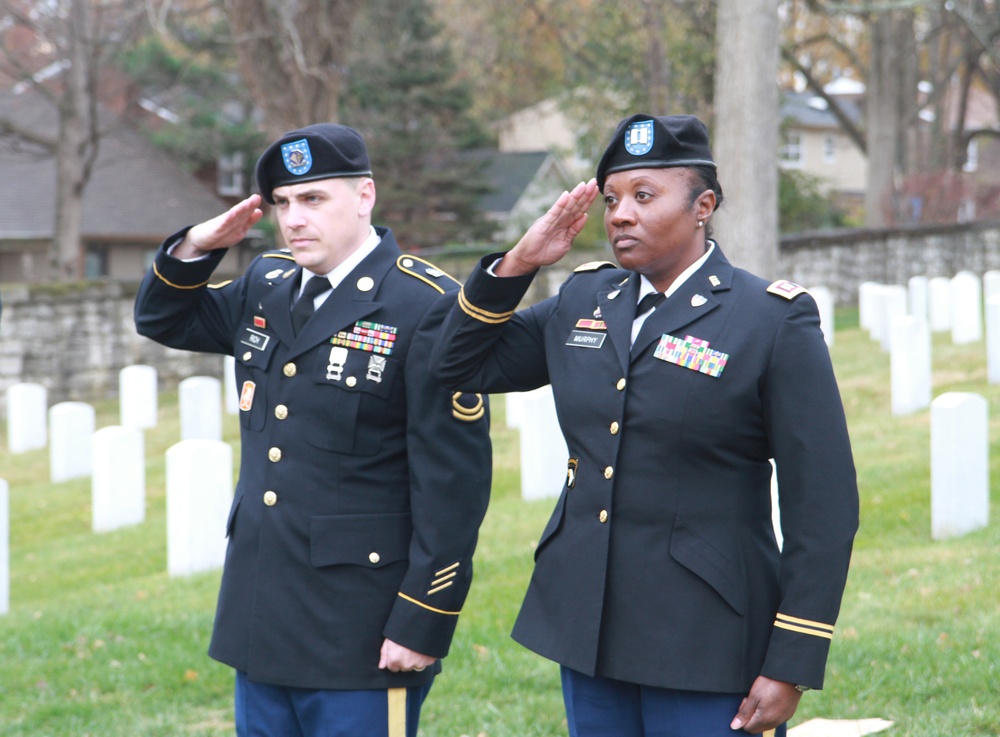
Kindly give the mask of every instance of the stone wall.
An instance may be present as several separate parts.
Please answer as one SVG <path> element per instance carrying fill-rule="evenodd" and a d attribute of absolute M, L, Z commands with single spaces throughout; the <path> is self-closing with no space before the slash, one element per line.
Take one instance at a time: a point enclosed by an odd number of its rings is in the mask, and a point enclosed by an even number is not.
<path fill-rule="evenodd" d="M 47 387 L 50 404 L 67 400 L 89 401 L 117 397 L 119 369 L 134 363 L 156 366 L 162 388 L 174 388 L 181 379 L 196 375 L 222 376 L 222 357 L 166 349 L 136 334 L 131 312 L 138 283 L 104 281 L 75 284 L 2 285 L 3 312 L 0 321 L 0 412 L 3 416 L 8 386 L 28 380 Z M 856 304 L 858 285 L 865 281 L 904 285 L 912 275 L 953 277 L 959 270 L 969 270 L 981 276 L 987 270 L 1000 269 L 1000 220 L 959 225 L 873 231 L 844 230 L 782 238 L 777 271 L 766 278 L 785 278 L 808 287 L 823 285 L 833 290 L 839 305 Z M 610 250 L 575 251 L 535 283 L 525 302 L 534 302 L 554 292 L 570 270 L 581 262 L 613 259 Z M 482 251 L 447 252 L 421 254 L 458 279 L 465 279 Z"/>
<path fill-rule="evenodd" d="M 178 381 L 193 375 L 222 376 L 222 357 L 202 355 L 168 349 L 136 334 L 132 310 L 137 283 L 102 282 L 75 284 L 2 285 L 3 310 L 0 319 L 0 410 L 5 410 L 7 388 L 14 383 L 31 381 L 46 386 L 50 405 L 66 400 L 89 401 L 118 396 L 118 371 L 128 365 L 138 363 L 156 366 L 162 387 L 176 386 Z"/>

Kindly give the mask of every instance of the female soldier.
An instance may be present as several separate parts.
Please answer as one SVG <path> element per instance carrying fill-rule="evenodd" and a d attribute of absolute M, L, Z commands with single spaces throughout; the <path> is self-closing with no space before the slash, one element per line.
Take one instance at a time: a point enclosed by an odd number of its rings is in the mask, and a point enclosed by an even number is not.
<path fill-rule="evenodd" d="M 512 636 L 526 647 L 560 664 L 571 737 L 713 737 L 739 731 L 782 735 L 803 691 L 821 686 L 847 573 L 858 513 L 856 479 L 844 414 L 814 300 L 800 287 L 784 280 L 771 283 L 732 266 L 705 229 L 722 196 L 705 126 L 694 117 L 638 115 L 621 122 L 598 166 L 596 179 L 563 194 L 510 252 L 487 257 L 471 275 L 444 325 L 432 360 L 440 377 L 455 388 L 480 392 L 527 391 L 550 383 L 569 452 L 567 482 L 535 552 L 535 569 Z M 604 194 L 606 231 L 617 262 L 578 267 L 554 296 L 520 312 L 514 312 L 536 271 L 566 255 L 599 189 Z M 784 546 L 780 550 L 773 530 L 770 497 L 772 458 L 777 468 Z"/>

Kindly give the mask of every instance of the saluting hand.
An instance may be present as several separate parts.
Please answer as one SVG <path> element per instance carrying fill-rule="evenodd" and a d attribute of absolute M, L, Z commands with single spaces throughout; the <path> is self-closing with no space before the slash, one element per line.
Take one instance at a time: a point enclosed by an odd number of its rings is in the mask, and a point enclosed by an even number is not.
<path fill-rule="evenodd" d="M 596 180 L 592 179 L 588 182 L 581 182 L 570 192 L 563 192 L 549 210 L 532 225 L 512 250 L 506 254 L 494 271 L 499 276 L 516 276 L 530 273 L 543 266 L 555 263 L 569 251 L 574 239 L 582 230 L 587 220 L 587 212 L 598 194 Z"/>
<path fill-rule="evenodd" d="M 206 252 L 236 245 L 244 238 L 251 227 L 259 221 L 263 214 L 260 208 L 261 198 L 259 194 L 253 194 L 220 215 L 190 228 L 184 239 L 173 251 L 173 256 L 180 259 L 193 258 L 202 255 Z"/>
<path fill-rule="evenodd" d="M 802 693 L 792 684 L 758 675 L 749 693 L 743 700 L 731 724 L 731 729 L 736 730 L 742 729 L 746 732 L 756 734 L 772 729 L 785 722 L 795 714 Z"/>

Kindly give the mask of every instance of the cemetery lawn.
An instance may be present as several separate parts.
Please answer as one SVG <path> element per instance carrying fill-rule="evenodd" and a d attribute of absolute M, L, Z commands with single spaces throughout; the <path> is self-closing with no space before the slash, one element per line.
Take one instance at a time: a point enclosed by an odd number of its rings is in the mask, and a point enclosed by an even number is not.
<path fill-rule="evenodd" d="M 164 453 L 180 437 L 175 394 L 160 396 L 160 425 L 147 433 L 147 521 L 133 528 L 97 535 L 90 533 L 90 480 L 49 483 L 47 451 L 0 455 L 0 476 L 11 483 L 11 612 L 0 620 L 0 734 L 4 737 L 214 737 L 234 734 L 231 712 L 232 671 L 206 657 L 219 573 L 172 580 L 166 575 Z M 955 347 L 947 334 L 934 335 L 934 397 L 946 391 L 972 391 L 988 397 L 991 417 L 991 527 L 956 540 L 934 543 L 930 537 L 929 410 L 901 418 L 890 416 L 889 358 L 857 328 L 857 312 L 842 312 L 832 353 L 847 410 L 860 484 L 862 521 L 823 692 L 805 693 L 793 725 L 814 717 L 853 719 L 879 717 L 895 721 L 890 737 L 1000 735 L 1000 447 L 1000 388 L 986 384 L 985 343 Z M 508 636 L 531 571 L 533 547 L 551 509 L 552 501 L 520 502 L 516 434 L 504 427 L 502 398 L 493 404 L 494 492 L 476 556 L 476 580 L 460 621 L 452 650 L 423 710 L 421 737 L 554 737 L 566 734 L 556 666 L 518 647 Z M 97 404 L 97 427 L 117 424 L 117 403 Z M 236 419 L 225 417 L 225 438 L 239 447 Z"/>

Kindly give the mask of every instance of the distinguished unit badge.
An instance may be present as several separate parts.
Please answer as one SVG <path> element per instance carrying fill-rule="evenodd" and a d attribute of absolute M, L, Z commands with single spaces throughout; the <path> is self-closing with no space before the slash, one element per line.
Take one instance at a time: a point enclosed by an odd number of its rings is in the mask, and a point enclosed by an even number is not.
<path fill-rule="evenodd" d="M 641 156 L 647 154 L 652 149 L 654 140 L 653 120 L 638 121 L 631 124 L 626 132 L 624 140 L 624 145 L 627 152 L 635 156 Z"/>
<path fill-rule="evenodd" d="M 311 168 L 313 163 L 313 159 L 307 139 L 300 140 L 281 145 L 281 150 L 283 161 L 287 170 L 294 175 L 299 176 L 306 174 Z"/>

